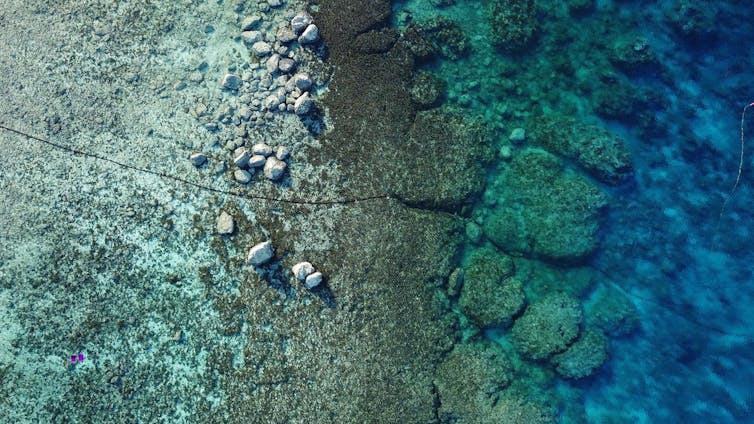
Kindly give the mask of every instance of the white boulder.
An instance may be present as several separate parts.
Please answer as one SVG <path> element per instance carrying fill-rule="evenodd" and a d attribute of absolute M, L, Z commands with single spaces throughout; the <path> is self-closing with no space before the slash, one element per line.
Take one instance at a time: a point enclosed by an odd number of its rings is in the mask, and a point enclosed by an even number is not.
<path fill-rule="evenodd" d="M 270 241 L 266 241 L 253 246 L 250 250 L 248 255 L 247 260 L 251 265 L 256 266 L 262 265 L 272 259 L 274 255 L 273 247 Z"/>
<path fill-rule="evenodd" d="M 294 265 L 291 269 L 294 275 L 298 280 L 303 281 L 311 274 L 315 272 L 314 266 L 309 262 L 301 262 Z"/>
<path fill-rule="evenodd" d="M 306 277 L 304 284 L 307 289 L 312 289 L 317 286 L 322 282 L 323 278 L 323 274 L 320 272 L 314 272 Z"/>

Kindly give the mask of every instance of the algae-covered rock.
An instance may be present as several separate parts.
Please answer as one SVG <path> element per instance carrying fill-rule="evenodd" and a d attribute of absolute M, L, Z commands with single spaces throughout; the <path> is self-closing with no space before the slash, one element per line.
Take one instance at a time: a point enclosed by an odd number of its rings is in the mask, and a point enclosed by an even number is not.
<path fill-rule="evenodd" d="M 530 401 L 521 396 L 512 394 L 511 395 L 503 394 L 489 414 L 482 418 L 479 422 L 485 424 L 551 424 L 556 422 L 554 414 L 546 407 L 535 402 Z"/>
<path fill-rule="evenodd" d="M 579 339 L 575 342 L 563 353 L 553 356 L 552 363 L 556 365 L 556 371 L 564 377 L 575 379 L 582 378 L 590 375 L 608 359 L 608 339 L 601 330 L 592 328 L 585 331 Z"/>
<path fill-rule="evenodd" d="M 431 73 L 425 71 L 421 71 L 416 74 L 413 80 L 411 88 L 411 95 L 412 99 L 419 108 L 424 109 L 428 109 L 436 106 L 441 102 L 445 92 L 446 86 L 445 82 Z"/>
<path fill-rule="evenodd" d="M 616 289 L 612 288 L 601 288 L 595 295 L 593 300 L 587 303 L 585 307 L 586 316 L 589 323 L 598 327 L 610 335 L 619 336 L 628 334 L 634 330 L 639 323 L 638 313 L 634 304 L 623 293 Z"/>
<path fill-rule="evenodd" d="M 480 414 L 490 409 L 495 404 L 499 391 L 509 384 L 512 377 L 512 366 L 501 350 L 493 345 L 488 343 L 458 344 L 438 366 L 435 377 L 435 381 L 440 403 L 438 414 L 444 422 L 453 422 L 458 419 L 467 422 L 479 422 Z"/>
<path fill-rule="evenodd" d="M 558 293 L 549 296 L 529 306 L 521 317 L 516 320 L 511 332 L 515 347 L 522 354 L 529 358 L 536 360 L 544 359 L 556 353 L 563 352 L 575 340 L 579 333 L 579 327 L 582 320 L 582 311 L 577 299 L 568 295 Z"/>
<path fill-rule="evenodd" d="M 485 235 L 502 250 L 546 259 L 571 261 L 580 259 L 592 253 L 597 245 L 598 239 L 597 235 L 602 211 L 607 204 L 606 196 L 595 186 L 576 174 L 563 171 L 561 162 L 554 156 L 544 151 L 532 149 L 516 155 L 508 168 L 502 175 L 496 189 L 500 192 L 498 204 L 484 223 L 483 228 Z"/>
<path fill-rule="evenodd" d="M 541 146 L 551 152 L 574 160 L 596 179 L 609 184 L 616 184 L 623 181 L 632 174 L 631 156 L 623 140 L 602 128 L 581 123 L 573 119 L 558 115 L 548 115 L 534 118 L 531 123 L 529 135 L 530 141 Z"/>
<path fill-rule="evenodd" d="M 624 70 L 629 71 L 633 70 L 641 66 L 651 64 L 656 62 L 656 57 L 647 40 L 641 37 L 624 37 L 615 41 L 612 47 L 612 54 L 608 59 L 618 67 Z"/>
<path fill-rule="evenodd" d="M 528 44 L 532 37 L 536 29 L 536 8 L 534 0 L 494 0 L 489 2 L 488 13 L 490 21 L 492 42 L 496 45 L 507 50 L 519 50 Z"/>
<path fill-rule="evenodd" d="M 476 324 L 481 327 L 486 327 L 496 325 L 508 325 L 515 314 L 519 312 L 524 305 L 525 299 L 521 282 L 512 277 L 514 273 L 514 267 L 512 259 L 508 256 L 500 253 L 493 248 L 486 247 L 473 252 L 464 268 L 464 283 L 459 300 L 459 305 L 463 313 Z"/>
<path fill-rule="evenodd" d="M 443 57 L 451 60 L 455 60 L 468 54 L 470 50 L 470 41 L 456 22 L 444 17 L 438 17 L 427 21 L 420 24 L 420 28 L 425 38 L 431 42 L 436 53 Z"/>
<path fill-rule="evenodd" d="M 391 188 L 392 192 L 408 203 L 426 208 L 456 209 L 482 189 L 486 172 L 485 166 L 494 156 L 488 141 L 488 133 L 482 121 L 468 116 L 459 110 L 448 108 L 439 108 L 417 113 L 406 139 L 399 145 L 384 149 L 380 159 L 392 161 L 394 165 L 390 173 L 379 172 L 385 164 L 381 162 L 372 164 L 381 168 L 371 170 L 385 180 L 382 189 Z"/>

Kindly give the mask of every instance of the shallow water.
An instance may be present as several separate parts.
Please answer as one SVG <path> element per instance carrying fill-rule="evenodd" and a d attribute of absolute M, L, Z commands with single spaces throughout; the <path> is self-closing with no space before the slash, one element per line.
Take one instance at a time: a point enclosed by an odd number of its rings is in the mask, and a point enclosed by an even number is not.
<path fill-rule="evenodd" d="M 257 176 L 251 193 L 285 199 L 345 199 L 375 195 L 374 204 L 299 206 L 250 202 L 71 155 L 4 131 L 3 135 L 0 284 L 0 415 L 21 422 L 75 422 L 100 419 L 106 403 L 117 422 L 365 422 L 507 422 L 520 412 L 526 422 L 752 422 L 753 258 L 752 241 L 754 117 L 740 115 L 754 98 L 752 9 L 743 2 L 670 1 L 649 5 L 618 1 L 539 1 L 528 19 L 534 31 L 521 45 L 494 43 L 494 2 L 408 0 L 394 2 L 388 26 L 407 32 L 419 25 L 440 53 L 418 62 L 416 72 L 428 72 L 446 84 L 440 107 L 452 107 L 447 132 L 465 143 L 477 136 L 463 132 L 475 118 L 489 131 L 470 158 L 483 157 L 482 147 L 495 149 L 483 180 L 456 185 L 469 202 L 462 208 L 431 188 L 444 185 L 437 167 L 428 184 L 404 185 L 391 179 L 428 157 L 365 166 L 361 179 L 350 171 L 382 158 L 368 146 L 381 145 L 387 159 L 408 157 L 389 142 L 422 141 L 422 129 L 373 142 L 370 118 L 346 127 L 363 129 L 346 149 L 336 143 L 340 120 L 325 107 L 350 68 L 327 68 L 343 50 L 298 50 L 315 79 L 322 115 L 310 120 L 282 114 L 238 137 L 231 118 L 216 117 L 229 106 L 235 114 L 245 101 L 216 85 L 226 72 L 257 70 L 237 34 L 240 16 L 270 12 L 270 34 L 306 4 L 290 2 L 280 9 L 242 3 L 201 5 L 197 13 L 183 13 L 191 4 L 92 9 L 84 2 L 29 7 L 14 2 L 0 16 L 3 54 L 0 123 L 121 162 L 225 190 L 234 187 L 230 171 L 193 168 L 184 158 L 197 150 L 227 164 L 239 138 L 288 145 L 293 152 L 286 180 L 276 186 Z M 322 288 L 309 292 L 290 277 L 288 267 L 309 259 L 327 275 Z M 277 255 L 270 266 L 254 269 L 243 263 L 249 246 L 272 238 Z M 599 174 L 623 147 L 630 156 L 631 175 Z M 231 212 L 239 228 L 232 237 L 214 233 L 219 210 Z M 46 38 L 41 16 L 70 38 Z M 742 139 L 744 144 L 741 181 L 733 194 Z M 311 12 L 338 16 L 326 1 Z M 508 140 L 515 128 L 527 130 L 525 141 Z M 619 141 L 620 147 L 589 144 L 591 140 Z M 10 47 L 23 30 L 31 35 Z"/>

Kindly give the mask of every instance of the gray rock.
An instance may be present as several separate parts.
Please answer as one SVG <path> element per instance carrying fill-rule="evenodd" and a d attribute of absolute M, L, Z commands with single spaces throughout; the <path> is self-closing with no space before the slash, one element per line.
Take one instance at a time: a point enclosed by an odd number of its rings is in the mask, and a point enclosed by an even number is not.
<path fill-rule="evenodd" d="M 323 278 L 323 274 L 320 272 L 314 272 L 306 277 L 305 282 L 304 284 L 307 289 L 312 289 L 319 285 L 322 282 Z"/>
<path fill-rule="evenodd" d="M 281 0 L 267 0 L 267 2 L 269 5 L 269 6 L 274 8 L 279 7 L 283 4 L 283 1 Z"/>
<path fill-rule="evenodd" d="M 285 162 L 281 161 L 274 157 L 271 157 L 266 160 L 263 170 L 265 177 L 272 181 L 276 181 L 280 179 L 283 175 L 287 167 Z"/>
<path fill-rule="evenodd" d="M 244 149 L 240 149 L 241 151 L 236 153 L 236 155 L 234 159 L 234 164 L 239 168 L 244 169 L 248 167 L 249 165 L 250 154 Z"/>
<path fill-rule="evenodd" d="M 251 265 L 256 266 L 262 265 L 272 259 L 274 255 L 273 247 L 270 241 L 266 241 L 253 246 L 250 250 L 248 255 L 247 260 Z"/>
<path fill-rule="evenodd" d="M 291 269 L 294 275 L 298 280 L 303 281 L 311 274 L 315 272 L 315 268 L 311 263 L 307 262 L 301 262 L 294 265 Z"/>
<path fill-rule="evenodd" d="M 247 17 L 242 20 L 241 27 L 242 31 L 248 31 L 254 29 L 258 27 L 262 20 L 261 16 L 255 14 Z"/>
<path fill-rule="evenodd" d="M 199 167 L 203 165 L 207 160 L 206 156 L 202 153 L 194 153 L 190 155 L 189 159 L 191 162 L 195 167 Z"/>
<path fill-rule="evenodd" d="M 217 233 L 225 235 L 229 235 L 233 233 L 235 229 L 235 225 L 233 217 L 223 210 L 217 220 L 216 227 Z"/>
<path fill-rule="evenodd" d="M 266 157 L 272 155 L 272 148 L 268 145 L 265 143 L 257 143 L 252 146 L 252 153 L 255 155 L 262 155 Z"/>
<path fill-rule="evenodd" d="M 242 184 L 247 184 L 251 181 L 252 175 L 252 174 L 247 171 L 242 169 L 239 169 L 234 172 L 234 177 L 236 181 Z"/>
<path fill-rule="evenodd" d="M 309 96 L 308 92 L 302 95 L 295 101 L 294 106 L 294 113 L 297 115 L 305 115 L 312 111 L 314 105 L 313 101 Z"/>
<path fill-rule="evenodd" d="M 263 155 L 253 155 L 249 160 L 248 165 L 253 168 L 263 167 L 266 161 L 266 157 Z"/>
<path fill-rule="evenodd" d="M 300 36 L 299 35 L 298 42 L 303 45 L 306 44 L 312 44 L 317 42 L 320 38 L 318 29 L 316 25 L 310 23 L 306 28 Z"/>
<path fill-rule="evenodd" d="M 305 73 L 297 73 L 293 78 L 295 81 L 295 87 L 303 91 L 309 91 L 313 84 L 311 77 Z"/>
<path fill-rule="evenodd" d="M 242 80 L 238 75 L 229 73 L 224 76 L 221 83 L 223 88 L 230 90 L 238 90 L 242 84 Z"/>
<path fill-rule="evenodd" d="M 295 68 L 295 61 L 292 59 L 286 58 L 282 58 L 284 59 L 280 59 L 278 63 L 278 67 L 279 71 L 284 73 L 288 73 L 292 72 Z"/>
<path fill-rule="evenodd" d="M 526 138 L 526 134 L 524 129 L 522 128 L 515 128 L 511 133 L 509 136 L 509 140 L 514 143 L 522 143 Z"/>
<path fill-rule="evenodd" d="M 238 116 L 242 119 L 246 121 L 248 121 L 252 114 L 252 109 L 247 106 L 245 106 L 240 108 L 238 112 Z"/>
<path fill-rule="evenodd" d="M 223 174 L 227 168 L 225 163 L 223 162 L 217 162 L 214 167 L 213 172 L 217 175 Z"/>
<path fill-rule="evenodd" d="M 264 41 L 258 41 L 253 44 L 251 48 L 254 53 L 257 57 L 263 57 L 271 53 L 272 49 L 271 45 Z"/>
<path fill-rule="evenodd" d="M 291 20 L 291 28 L 297 35 L 302 33 L 310 24 L 312 24 L 313 20 L 312 16 L 307 13 L 303 11 L 296 14 Z"/>
<path fill-rule="evenodd" d="M 292 30 L 286 27 L 282 27 L 277 31 L 276 36 L 277 40 L 284 44 L 291 43 L 297 39 L 297 34 Z"/>
<path fill-rule="evenodd" d="M 276 53 L 272 55 L 267 59 L 266 64 L 266 69 L 269 73 L 273 73 L 277 71 L 279 66 L 279 63 L 281 59 L 280 55 Z"/>
<path fill-rule="evenodd" d="M 266 109 L 270 110 L 273 110 L 277 108 L 280 103 L 280 102 L 277 95 L 273 94 L 269 96 L 263 101 L 263 105 Z"/>
<path fill-rule="evenodd" d="M 290 156 L 290 152 L 288 148 L 285 146 L 279 146 L 276 151 L 275 156 L 278 160 L 284 161 L 285 160 Z"/>
<path fill-rule="evenodd" d="M 246 31 L 242 32 L 241 36 L 243 41 L 248 45 L 252 45 L 257 42 L 261 41 L 263 37 L 262 36 L 262 32 L 254 30 L 256 31 Z"/>

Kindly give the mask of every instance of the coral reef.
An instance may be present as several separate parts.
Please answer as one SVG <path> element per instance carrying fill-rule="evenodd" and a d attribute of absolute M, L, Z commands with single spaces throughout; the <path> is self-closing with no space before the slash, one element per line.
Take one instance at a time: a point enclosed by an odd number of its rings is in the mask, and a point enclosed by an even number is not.
<path fill-rule="evenodd" d="M 551 361 L 556 367 L 556 371 L 564 377 L 574 379 L 582 378 L 590 375 L 608 359 L 608 340 L 604 333 L 598 329 L 592 328 L 587 328 L 582 334 L 565 352 L 556 355 L 552 357 Z"/>
<path fill-rule="evenodd" d="M 535 360 L 545 359 L 556 353 L 563 352 L 575 340 L 579 333 L 579 329 L 582 319 L 582 313 L 580 305 L 577 299 L 568 295 L 557 293 L 548 296 L 541 300 L 533 303 L 527 308 L 522 316 L 515 321 L 511 331 L 511 335 L 516 349 L 525 357 Z"/>
<path fill-rule="evenodd" d="M 556 420 L 552 412 L 543 406 L 528 400 L 520 396 L 503 394 L 492 410 L 487 416 L 482 418 L 479 422 L 485 424 L 554 424 Z"/>
<path fill-rule="evenodd" d="M 426 40 L 432 43 L 435 52 L 445 59 L 456 60 L 464 56 L 469 53 L 470 45 L 470 41 L 458 24 L 451 20 L 443 17 L 439 17 L 423 22 L 419 25 L 421 32 Z"/>
<path fill-rule="evenodd" d="M 446 86 L 445 82 L 430 72 L 420 71 L 414 77 L 411 88 L 411 97 L 419 109 L 428 109 L 439 105 L 442 101 L 445 94 Z"/>
<path fill-rule="evenodd" d="M 608 286 L 604 286 L 597 289 L 592 299 L 585 304 L 585 313 L 587 322 L 601 329 L 608 334 L 614 336 L 621 336 L 631 333 L 639 324 L 638 312 L 632 301 L 620 291 L 614 288 Z"/>
<path fill-rule="evenodd" d="M 489 246 L 473 251 L 464 268 L 464 281 L 459 300 L 459 306 L 465 315 L 480 327 L 508 325 L 514 315 L 518 313 L 524 305 L 525 300 L 521 282 L 513 278 L 514 270 L 513 260 L 508 256 L 497 251 Z"/>
<path fill-rule="evenodd" d="M 532 37 L 536 29 L 536 6 L 534 0 L 491 0 L 488 6 L 488 14 L 492 30 L 491 38 L 494 44 L 506 50 L 520 50 L 528 44 Z"/>
<path fill-rule="evenodd" d="M 623 181 L 632 174 L 631 156 L 623 140 L 604 129 L 595 126 L 583 124 L 576 119 L 555 114 L 544 115 L 531 119 L 528 135 L 531 142 L 541 146 L 551 152 L 574 160 L 590 174 L 599 180 L 609 184 L 617 184 Z"/>
<path fill-rule="evenodd" d="M 484 234 L 496 245 L 505 251 L 553 260 L 574 261 L 591 254 L 597 245 L 597 234 L 602 210 L 608 204 L 605 195 L 596 187 L 578 175 L 563 171 L 562 164 L 555 156 L 537 149 L 528 149 L 515 156 L 509 168 L 501 174 L 494 191 L 499 194 L 497 205 L 483 225 Z"/>
<path fill-rule="evenodd" d="M 484 412 L 489 411 L 496 402 L 500 391 L 509 384 L 512 377 L 512 366 L 502 351 L 497 347 L 487 342 L 475 342 L 467 344 L 458 344 L 437 367 L 434 382 L 438 393 L 440 406 L 438 410 L 438 415 L 442 422 L 454 422 L 458 420 L 465 422 L 477 422 L 483 416 Z"/>

